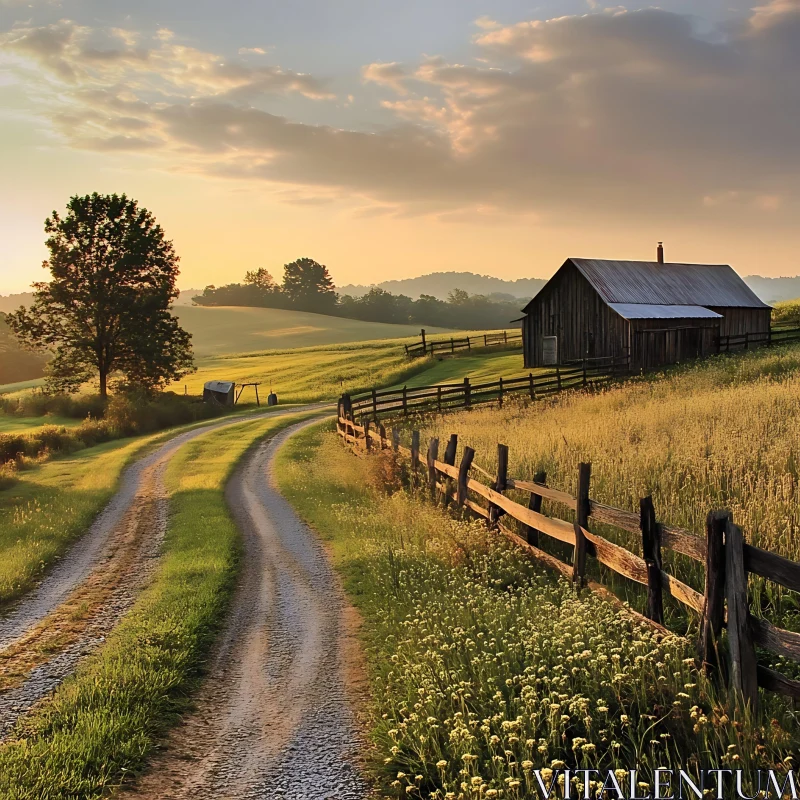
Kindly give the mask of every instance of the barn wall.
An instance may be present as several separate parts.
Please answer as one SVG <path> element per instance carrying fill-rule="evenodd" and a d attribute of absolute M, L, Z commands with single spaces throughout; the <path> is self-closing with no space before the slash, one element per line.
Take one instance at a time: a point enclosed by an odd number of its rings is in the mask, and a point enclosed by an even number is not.
<path fill-rule="evenodd" d="M 628 344 L 628 331 L 627 322 L 609 308 L 586 279 L 571 263 L 567 262 L 531 302 L 523 323 L 524 355 L 526 367 L 542 366 L 542 336 L 558 335 L 559 351 L 559 360 L 563 362 L 588 357 L 626 356 Z"/>
<path fill-rule="evenodd" d="M 700 357 L 705 357 L 717 351 L 717 337 L 721 320 L 695 319 L 652 319 L 631 321 L 632 331 L 632 348 L 631 367 L 635 370 L 647 370 Z"/>
<path fill-rule="evenodd" d="M 723 319 L 720 328 L 720 335 L 724 336 L 733 335 L 742 335 L 746 333 L 764 333 L 769 331 L 771 319 L 771 309 L 749 308 L 709 307 L 714 311 L 723 315 Z"/>

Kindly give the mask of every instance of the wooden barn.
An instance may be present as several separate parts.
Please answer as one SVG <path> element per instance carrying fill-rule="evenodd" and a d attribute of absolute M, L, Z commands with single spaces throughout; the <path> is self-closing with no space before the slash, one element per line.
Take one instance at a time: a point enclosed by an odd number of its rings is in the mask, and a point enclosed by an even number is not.
<path fill-rule="evenodd" d="M 730 266 L 663 262 L 663 248 L 659 245 L 657 262 L 569 258 L 524 309 L 523 330 L 525 367 L 547 366 L 585 358 L 630 357 L 632 370 L 649 369 L 717 352 L 719 335 L 764 334 L 770 329 L 771 308 L 759 299 Z"/>

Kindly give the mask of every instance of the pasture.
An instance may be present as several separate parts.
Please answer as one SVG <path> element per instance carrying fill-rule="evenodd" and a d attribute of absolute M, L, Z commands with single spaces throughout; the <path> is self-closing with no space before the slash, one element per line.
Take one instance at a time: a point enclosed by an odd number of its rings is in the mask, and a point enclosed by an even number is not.
<path fill-rule="evenodd" d="M 181 326 L 191 334 L 195 356 L 199 359 L 230 354 L 301 348 L 385 339 L 396 339 L 419 335 L 419 325 L 401 325 L 362 321 L 333 316 L 290 310 L 247 307 L 205 307 L 180 305 L 172 309 L 180 321 Z M 430 333 L 442 333 L 449 329 L 432 328 Z"/>

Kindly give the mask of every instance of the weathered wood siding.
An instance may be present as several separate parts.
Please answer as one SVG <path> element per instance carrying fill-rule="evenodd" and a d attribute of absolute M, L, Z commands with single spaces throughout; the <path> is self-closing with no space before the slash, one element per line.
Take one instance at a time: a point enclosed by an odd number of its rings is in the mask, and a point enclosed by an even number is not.
<path fill-rule="evenodd" d="M 712 310 L 724 316 L 720 326 L 720 336 L 730 336 L 742 335 L 746 333 L 765 333 L 770 330 L 771 318 L 771 309 L 715 307 L 707 306 Z"/>
<path fill-rule="evenodd" d="M 631 367 L 635 370 L 647 370 L 700 357 L 704 357 L 716 352 L 721 319 L 651 319 L 632 321 L 631 350 Z"/>

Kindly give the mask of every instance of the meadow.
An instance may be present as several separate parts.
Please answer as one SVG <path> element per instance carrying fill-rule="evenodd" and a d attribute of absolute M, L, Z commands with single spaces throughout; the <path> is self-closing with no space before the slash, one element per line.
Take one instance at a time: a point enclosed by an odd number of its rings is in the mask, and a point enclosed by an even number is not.
<path fill-rule="evenodd" d="M 508 402 L 502 410 L 492 406 L 416 421 L 424 442 L 430 437 L 458 433 L 460 446 L 469 445 L 476 450 L 475 462 L 491 472 L 495 468 L 498 441 L 509 445 L 509 475 L 531 479 L 537 471 L 546 471 L 548 484 L 575 493 L 579 462 L 592 462 L 592 498 L 637 512 L 640 498 L 652 494 L 658 519 L 704 536 L 706 515 L 713 509 L 729 508 L 748 542 L 800 561 L 800 514 L 798 510 L 800 467 L 800 348 L 790 346 L 720 357 L 633 380 L 594 393 L 570 392 L 531 405 Z M 775 613 L 787 628 L 798 629 L 797 597 L 780 586 L 751 578 L 755 613 Z M 702 591 L 702 566 L 676 555 L 669 566 L 682 579 Z M 611 528 L 603 532 L 635 552 L 640 552 L 640 538 Z"/>
<path fill-rule="evenodd" d="M 694 775 L 701 764 L 748 769 L 767 766 L 787 768 L 799 742 L 790 715 L 781 704 L 769 701 L 760 718 L 732 720 L 725 711 L 726 698 L 696 670 L 692 642 L 678 635 L 658 636 L 624 611 L 589 593 L 576 594 L 571 584 L 534 566 L 522 553 L 479 523 L 455 519 L 401 487 L 402 468 L 389 452 L 361 459 L 343 448 L 330 427 L 316 426 L 290 439 L 279 456 L 278 474 L 282 492 L 327 542 L 350 599 L 359 609 L 373 697 L 369 711 L 371 744 L 370 766 L 384 796 L 457 800 L 538 796 L 533 771 L 571 767 L 618 769 L 638 765 L 642 780 L 651 780 L 654 767 L 682 767 Z"/>
<path fill-rule="evenodd" d="M 98 651 L 83 661 L 76 674 L 19 724 L 12 739 L 0 746 L 0 796 L 21 800 L 41 800 L 45 798 L 101 798 L 144 764 L 164 730 L 188 709 L 190 692 L 196 687 L 216 632 L 221 626 L 236 571 L 240 538 L 224 499 L 224 487 L 237 462 L 255 441 L 303 418 L 299 415 L 239 423 L 194 439 L 182 447 L 168 465 L 165 479 L 170 496 L 171 510 L 160 564 L 152 582 Z"/>

